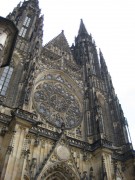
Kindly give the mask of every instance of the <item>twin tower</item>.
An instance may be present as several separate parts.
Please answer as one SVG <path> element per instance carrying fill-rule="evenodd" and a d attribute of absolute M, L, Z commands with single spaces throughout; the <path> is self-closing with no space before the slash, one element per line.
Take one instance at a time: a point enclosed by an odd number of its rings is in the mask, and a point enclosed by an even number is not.
<path fill-rule="evenodd" d="M 14 49 L 11 47 L 13 55 L 10 64 L 0 69 L 0 174 L 1 180 L 123 180 L 135 180 L 135 152 L 129 139 L 127 122 L 125 118 L 120 104 L 114 89 L 113 84 L 104 59 L 102 52 L 97 53 L 96 45 L 91 35 L 89 35 L 82 20 L 81 21 L 77 37 L 75 39 L 75 44 L 69 47 L 63 31 L 44 46 L 42 46 L 43 30 L 43 17 L 39 8 L 38 0 L 29 0 L 19 3 L 7 17 L 8 21 L 14 23 L 18 30 L 18 34 Z M 5 38 L 4 42 L 0 37 L 0 44 L 4 48 L 9 42 Z M 10 34 L 6 35 L 6 28 L 1 31 L 1 27 L 0 31 L 4 38 L 12 35 Z M 2 53 L 2 59 L 7 54 Z"/>

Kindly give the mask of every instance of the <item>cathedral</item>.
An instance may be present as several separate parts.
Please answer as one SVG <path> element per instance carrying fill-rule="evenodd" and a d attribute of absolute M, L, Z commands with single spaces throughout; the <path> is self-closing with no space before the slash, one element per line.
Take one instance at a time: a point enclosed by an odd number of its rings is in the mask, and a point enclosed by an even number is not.
<path fill-rule="evenodd" d="M 65 36 L 63 31 L 51 40 L 44 46 L 42 45 L 43 37 L 43 22 L 44 18 L 41 14 L 38 0 L 26 0 L 22 3 L 19 3 L 9 15 L 5 18 L 0 17 L 0 179 L 3 180 L 135 180 L 135 153 L 130 138 L 127 121 L 125 117 L 120 103 L 114 89 L 111 77 L 101 50 L 97 51 L 94 39 L 88 33 L 82 20 L 81 20 L 78 34 L 75 39 L 75 43 L 70 47 Z"/>

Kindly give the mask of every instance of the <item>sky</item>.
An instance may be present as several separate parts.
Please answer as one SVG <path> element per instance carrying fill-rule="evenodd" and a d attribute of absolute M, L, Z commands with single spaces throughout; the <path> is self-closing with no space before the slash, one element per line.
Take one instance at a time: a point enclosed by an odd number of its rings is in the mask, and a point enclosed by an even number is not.
<path fill-rule="evenodd" d="M 111 75 L 116 94 L 117 94 L 125 115 L 128 121 L 131 137 L 135 150 L 135 49 L 135 0 L 39 0 L 39 4 L 41 9 L 42 14 L 44 14 L 44 44 L 51 40 L 56 36 L 63 30 L 70 46 L 74 41 L 74 39 L 78 32 L 81 17 L 82 18 L 86 27 L 87 31 L 92 34 L 97 46 L 97 48 L 101 48 L 108 67 L 108 69 Z M 0 15 L 5 17 L 8 13 L 12 11 L 15 6 L 19 3 L 19 0 L 1 0 L 0 5 Z"/>

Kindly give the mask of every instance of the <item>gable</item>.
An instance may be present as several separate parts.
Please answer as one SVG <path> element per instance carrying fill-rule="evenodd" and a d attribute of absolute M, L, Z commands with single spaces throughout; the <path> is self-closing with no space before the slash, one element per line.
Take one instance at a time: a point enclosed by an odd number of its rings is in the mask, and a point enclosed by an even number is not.
<path fill-rule="evenodd" d="M 65 53 L 63 52 L 70 54 L 71 54 L 71 51 L 65 36 L 64 33 L 64 31 L 62 31 L 59 35 L 50 41 L 50 42 L 45 45 L 45 48 L 51 49 L 52 46 L 58 50 L 62 51 L 61 52 L 61 53 Z"/>

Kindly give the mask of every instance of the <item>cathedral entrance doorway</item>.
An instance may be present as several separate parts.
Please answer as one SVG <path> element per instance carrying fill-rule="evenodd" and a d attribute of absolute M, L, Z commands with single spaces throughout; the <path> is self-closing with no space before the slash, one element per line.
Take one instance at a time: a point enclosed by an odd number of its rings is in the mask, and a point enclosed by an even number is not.
<path fill-rule="evenodd" d="M 73 170 L 69 167 L 63 163 L 61 164 L 55 164 L 55 165 L 50 167 L 50 168 L 46 170 L 41 178 L 41 179 L 46 180 L 79 180 L 79 178 Z"/>

